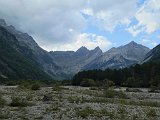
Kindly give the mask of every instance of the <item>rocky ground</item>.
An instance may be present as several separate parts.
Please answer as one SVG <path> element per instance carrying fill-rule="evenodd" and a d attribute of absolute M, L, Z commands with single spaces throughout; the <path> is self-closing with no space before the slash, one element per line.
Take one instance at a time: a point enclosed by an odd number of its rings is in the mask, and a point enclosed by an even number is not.
<path fill-rule="evenodd" d="M 69 86 L 61 87 L 57 86 L 51 87 L 42 87 L 38 90 L 22 89 L 16 86 L 0 86 L 0 120 L 41 120 L 84 120 L 82 119 L 91 120 L 160 120 L 160 93 L 148 93 L 148 89 L 142 89 L 137 92 L 126 92 L 126 88 L 119 88 L 112 90 L 104 90 L 96 88 L 86 88 Z"/>

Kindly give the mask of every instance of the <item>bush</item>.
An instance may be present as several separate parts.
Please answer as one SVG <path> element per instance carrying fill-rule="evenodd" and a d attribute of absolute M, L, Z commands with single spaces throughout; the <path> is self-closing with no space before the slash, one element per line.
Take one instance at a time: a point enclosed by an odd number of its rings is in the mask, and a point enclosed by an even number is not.
<path fill-rule="evenodd" d="M 81 109 L 83 110 L 77 109 L 76 114 L 84 119 L 91 115 L 93 115 L 97 112 L 96 111 L 89 107 L 85 107 L 87 108 Z"/>
<path fill-rule="evenodd" d="M 28 102 L 23 99 L 19 97 L 12 97 L 11 100 L 12 98 L 12 102 L 10 104 L 11 107 L 25 107 L 29 105 Z"/>
<path fill-rule="evenodd" d="M 83 79 L 81 83 L 80 82 L 80 86 L 85 87 L 89 87 L 97 85 L 96 84 L 94 80 L 92 79 Z"/>
<path fill-rule="evenodd" d="M 106 90 L 104 90 L 104 96 L 108 98 L 120 98 L 124 99 L 127 98 L 126 94 L 121 91 L 117 91 L 110 89 Z"/>
<path fill-rule="evenodd" d="M 66 88 L 58 85 L 54 85 L 52 88 L 53 91 L 55 91 L 59 92 L 63 90 L 69 90 L 69 88 Z"/>
<path fill-rule="evenodd" d="M 6 103 L 7 102 L 3 99 L 1 93 L 0 96 L 0 107 L 5 105 Z"/>
<path fill-rule="evenodd" d="M 157 115 L 156 111 L 155 110 L 155 109 L 150 108 L 147 112 L 147 117 L 150 117 L 148 118 L 152 117 L 156 117 Z"/>
<path fill-rule="evenodd" d="M 126 88 L 126 92 L 142 92 L 140 89 L 136 88 Z"/>
<path fill-rule="evenodd" d="M 160 93 L 160 91 L 159 87 L 153 86 L 151 86 L 149 92 Z"/>
<path fill-rule="evenodd" d="M 83 96 L 82 98 L 75 96 L 70 96 L 66 99 L 70 102 L 68 103 L 82 103 L 83 101 Z"/>
<path fill-rule="evenodd" d="M 116 85 L 115 84 L 113 81 L 106 79 L 103 80 L 103 85 L 101 86 L 108 88 Z"/>
<path fill-rule="evenodd" d="M 41 87 L 39 83 L 35 83 L 31 86 L 31 90 L 40 90 L 40 86 Z"/>
<path fill-rule="evenodd" d="M 26 81 L 22 81 L 18 86 L 19 89 L 30 89 L 31 84 L 30 86 L 29 82 Z"/>

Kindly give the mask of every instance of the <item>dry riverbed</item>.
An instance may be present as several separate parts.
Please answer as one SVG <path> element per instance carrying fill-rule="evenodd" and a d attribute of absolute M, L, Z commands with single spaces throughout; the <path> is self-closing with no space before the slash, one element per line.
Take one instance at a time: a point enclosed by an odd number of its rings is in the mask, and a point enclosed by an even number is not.
<path fill-rule="evenodd" d="M 143 92 L 126 92 L 126 88 L 120 88 L 113 90 L 103 90 L 96 88 L 88 88 L 68 86 L 62 87 L 54 86 L 56 87 L 41 87 L 40 90 L 21 89 L 16 86 L 0 86 L 0 120 L 84 120 L 82 119 L 89 120 L 160 120 L 160 93 L 148 93 L 146 89 L 140 90 Z"/>

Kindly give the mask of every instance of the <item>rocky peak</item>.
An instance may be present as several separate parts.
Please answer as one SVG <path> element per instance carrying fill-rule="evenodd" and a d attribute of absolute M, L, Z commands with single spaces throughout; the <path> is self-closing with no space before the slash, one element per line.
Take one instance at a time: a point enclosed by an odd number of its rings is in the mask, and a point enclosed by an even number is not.
<path fill-rule="evenodd" d="M 81 54 L 85 54 L 89 52 L 89 50 L 85 47 L 83 46 L 77 50 L 76 53 Z"/>
<path fill-rule="evenodd" d="M 98 45 L 95 49 L 91 50 L 92 52 L 97 53 L 98 52 L 99 53 L 103 53 L 101 49 L 100 49 Z"/>
<path fill-rule="evenodd" d="M 6 26 L 7 25 L 4 19 L 0 19 L 0 25 L 2 26 Z"/>
<path fill-rule="evenodd" d="M 132 40 L 131 42 L 127 44 L 131 45 L 137 45 L 137 43 L 133 41 Z"/>
<path fill-rule="evenodd" d="M 13 30 L 15 30 L 15 27 L 12 25 L 10 25 L 9 28 Z"/>
<path fill-rule="evenodd" d="M 100 51 L 101 51 L 100 47 L 98 46 L 93 50 Z"/>
<path fill-rule="evenodd" d="M 143 46 L 133 41 L 131 41 L 131 42 L 125 45 L 120 47 L 120 48 L 123 47 L 128 47 L 126 48 L 131 49 L 136 47 L 140 47 Z"/>

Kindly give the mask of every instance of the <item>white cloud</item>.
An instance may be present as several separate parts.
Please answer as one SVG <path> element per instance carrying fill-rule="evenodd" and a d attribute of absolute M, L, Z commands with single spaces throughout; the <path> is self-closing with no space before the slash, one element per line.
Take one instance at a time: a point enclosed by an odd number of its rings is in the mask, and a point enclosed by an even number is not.
<path fill-rule="evenodd" d="M 139 33 L 141 33 L 142 30 L 143 32 L 144 28 L 143 27 L 139 27 L 138 25 L 136 26 L 132 26 L 128 28 L 125 29 L 132 34 L 132 36 L 136 37 Z"/>
<path fill-rule="evenodd" d="M 90 49 L 99 46 L 104 50 L 111 44 L 105 37 L 94 34 L 87 34 L 90 28 L 86 28 L 91 24 L 95 27 L 97 27 L 101 30 L 108 32 L 114 32 L 115 28 L 119 25 L 125 25 L 126 27 L 125 29 L 130 32 L 134 36 L 138 36 L 141 32 L 152 33 L 160 28 L 160 0 L 147 0 L 139 9 L 137 4 L 138 0 L 62 0 L 64 1 L 53 0 L 0 0 L 0 18 L 4 18 L 8 23 L 13 25 L 20 30 L 28 33 L 34 37 L 40 46 L 42 46 L 48 50 L 75 50 L 82 46 L 82 45 L 87 47 Z M 132 20 L 135 17 L 138 22 L 137 24 L 134 24 Z M 86 17 L 86 15 L 90 17 Z"/>
<path fill-rule="evenodd" d="M 86 44 L 87 47 L 90 48 L 97 46 L 103 47 L 109 44 L 107 40 L 101 36 L 96 35 L 95 42 L 90 40 L 91 34 L 82 34 L 87 25 L 87 18 L 83 14 L 91 16 L 93 21 L 88 22 L 92 22 L 101 29 L 108 31 L 113 31 L 116 26 L 121 23 L 127 25 L 131 24 L 129 18 L 132 17 L 136 10 L 136 0 L 64 0 L 62 1 L 54 0 L 0 0 L 0 18 L 5 18 L 8 23 L 13 25 L 20 30 L 28 33 L 35 38 L 39 45 L 48 47 L 51 46 L 56 49 L 56 45 L 64 46 L 65 49 L 73 49 L 73 42 L 80 44 L 78 45 L 74 44 L 74 50 L 82 45 Z M 83 39 L 80 38 L 85 38 L 85 42 Z M 71 45 L 67 44 L 71 42 Z M 77 35 L 79 37 L 77 40 Z M 57 47 L 57 49 L 61 47 Z"/>
<path fill-rule="evenodd" d="M 82 13 L 89 16 L 93 16 L 94 14 L 92 9 L 90 8 L 86 8 L 82 10 Z"/>
<path fill-rule="evenodd" d="M 130 24 L 130 20 L 129 19 L 133 17 L 137 10 L 137 0 L 90 0 L 90 9 L 91 7 L 94 14 L 93 18 L 95 25 L 96 25 L 101 29 L 105 29 L 103 30 L 113 32 L 117 25 L 122 24 L 128 25 Z"/>
<path fill-rule="evenodd" d="M 129 26 L 131 22 L 132 21 L 128 18 L 124 18 L 121 22 L 121 23 L 126 25 Z"/>
<path fill-rule="evenodd" d="M 160 29 L 160 0 L 147 0 L 143 6 L 139 9 L 135 16 L 136 20 L 137 18 L 138 23 L 136 25 L 132 26 L 128 29 L 130 33 L 134 36 L 135 36 L 142 32 L 146 32 L 146 33 L 150 34 L 154 32 L 159 29 Z M 133 29 L 133 28 L 137 28 L 138 29 Z M 136 33 L 138 34 L 135 34 Z"/>
<path fill-rule="evenodd" d="M 147 39 L 143 39 L 142 42 L 142 44 L 147 45 L 148 47 L 148 45 L 152 47 L 154 47 L 158 45 L 157 43 L 151 40 Z"/>
<path fill-rule="evenodd" d="M 64 44 L 62 44 L 50 45 L 50 48 L 49 49 L 52 49 L 54 51 L 58 50 L 63 51 L 68 51 L 66 50 L 75 51 L 82 46 L 84 46 L 91 50 L 92 49 L 93 49 L 98 46 L 104 51 L 105 51 L 113 44 L 103 36 L 98 36 L 95 34 L 91 34 L 83 33 L 81 34 L 80 34 L 76 37 L 74 41 Z M 42 46 L 46 49 L 47 49 L 49 48 L 44 46 Z"/>
<path fill-rule="evenodd" d="M 74 36 L 74 35 L 70 30 L 72 29 L 77 32 L 79 32 L 85 28 L 85 24 L 86 24 L 85 20 L 80 11 L 83 9 L 86 3 L 86 0 L 65 0 L 61 1 L 55 0 L 0 0 L 0 18 L 5 18 L 8 23 L 13 25 L 15 26 L 22 31 L 26 32 L 32 35 L 40 38 L 48 42 L 52 42 L 53 44 L 58 42 L 60 43 L 66 41 L 70 41 Z"/>

